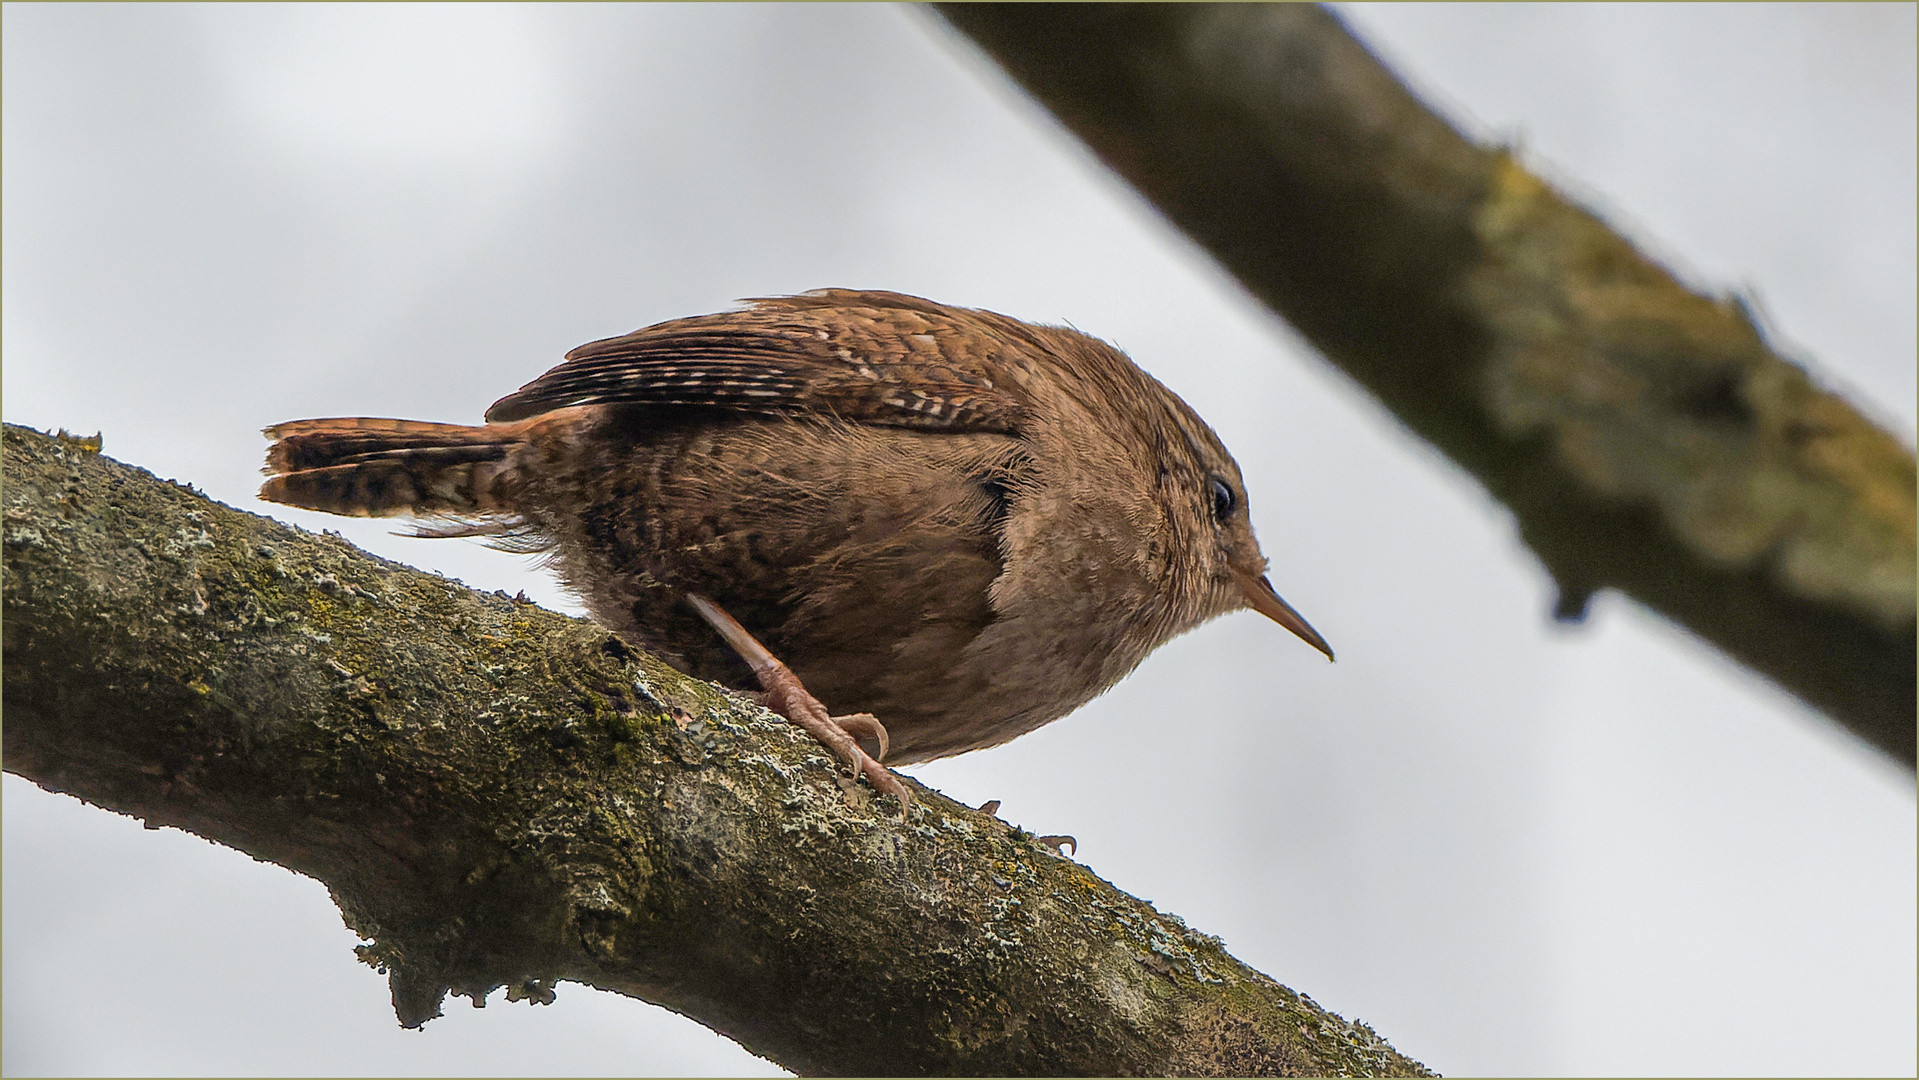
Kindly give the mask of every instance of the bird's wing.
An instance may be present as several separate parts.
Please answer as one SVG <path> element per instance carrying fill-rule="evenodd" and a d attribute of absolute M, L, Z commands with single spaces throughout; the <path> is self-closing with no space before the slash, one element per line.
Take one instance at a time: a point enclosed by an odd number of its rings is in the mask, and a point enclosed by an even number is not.
<path fill-rule="evenodd" d="M 715 407 L 764 414 L 819 413 L 861 423 L 944 431 L 1017 432 L 1024 410 L 1019 378 L 1045 349 L 1038 329 L 992 313 L 953 308 L 895 293 L 824 290 L 799 296 L 753 300 L 747 311 L 675 320 L 578 347 L 561 364 L 489 408 L 488 421 L 511 421 L 569 406 L 619 403 Z"/>

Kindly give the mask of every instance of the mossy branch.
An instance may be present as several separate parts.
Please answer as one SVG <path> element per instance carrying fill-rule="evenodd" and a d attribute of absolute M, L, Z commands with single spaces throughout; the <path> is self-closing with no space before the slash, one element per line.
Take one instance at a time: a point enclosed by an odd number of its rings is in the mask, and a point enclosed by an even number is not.
<path fill-rule="evenodd" d="M 437 1015 L 446 993 L 549 1001 L 558 980 L 587 983 L 673 1008 L 796 1072 L 816 1074 L 1233 1075 L 1427 1074 L 1361 1024 L 1349 1024 L 1227 955 L 1217 942 L 1122 892 L 999 820 L 919 788 L 910 821 L 863 786 L 844 788 L 822 748 L 761 708 L 637 653 L 592 624 L 376 558 L 331 535 L 316 536 L 217 503 L 98 454 L 98 445 L 9 426 L 4 431 L 4 766 L 43 786 L 158 825 L 173 825 L 324 882 L 365 945 L 361 957 L 388 973 L 400 1022 L 414 1027 Z"/>
<path fill-rule="evenodd" d="M 1914 453 L 1776 353 L 1738 300 L 1700 296 L 1497 148 L 1477 147 L 1424 106 L 1324 9 L 1304 4 L 939 4 L 940 12 L 1171 220 L 1411 428 L 1473 474 L 1513 512 L 1523 537 L 1559 583 L 1559 617 L 1580 618 L 1593 591 L 1612 587 L 1663 613 L 1820 709 L 1910 769 L 1915 755 L 1915 486 Z"/>

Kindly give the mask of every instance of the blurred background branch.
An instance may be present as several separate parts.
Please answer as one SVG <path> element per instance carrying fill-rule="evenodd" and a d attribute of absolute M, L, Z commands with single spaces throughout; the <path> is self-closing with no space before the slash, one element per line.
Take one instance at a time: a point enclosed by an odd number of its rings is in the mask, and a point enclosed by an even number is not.
<path fill-rule="evenodd" d="M 1555 616 L 1579 620 L 1595 590 L 1612 587 L 1657 610 L 1807 701 L 1910 770 L 1915 764 L 1915 480 L 1913 452 L 1774 351 L 1740 300 L 1698 295 L 1531 173 L 1506 149 L 1475 146 L 1422 104 L 1327 11 L 1312 5 L 940 5 L 939 10 L 1098 155 L 1333 362 L 1502 500 L 1560 588 Z"/>

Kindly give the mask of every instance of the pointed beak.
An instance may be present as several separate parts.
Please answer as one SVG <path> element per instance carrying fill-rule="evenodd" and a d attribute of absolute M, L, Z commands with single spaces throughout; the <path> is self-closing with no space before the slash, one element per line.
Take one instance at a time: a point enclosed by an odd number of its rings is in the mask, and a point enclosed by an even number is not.
<path fill-rule="evenodd" d="M 1264 575 L 1255 575 L 1235 570 L 1235 576 L 1251 606 L 1326 655 L 1329 661 L 1333 660 L 1334 654 L 1327 642 L 1307 623 L 1305 619 L 1277 594 L 1270 582 Z"/>

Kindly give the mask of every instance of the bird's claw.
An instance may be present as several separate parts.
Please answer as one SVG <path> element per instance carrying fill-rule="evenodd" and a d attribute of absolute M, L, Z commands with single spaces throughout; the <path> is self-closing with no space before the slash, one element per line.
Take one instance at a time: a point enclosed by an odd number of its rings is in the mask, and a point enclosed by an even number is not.
<path fill-rule="evenodd" d="M 834 754 L 856 779 L 863 776 L 879 794 L 892 794 L 900 804 L 903 819 L 909 815 L 912 801 L 911 793 L 898 776 L 859 746 L 855 736 L 876 738 L 884 755 L 888 740 L 884 727 L 871 714 L 854 714 L 835 718 L 793 678 L 775 680 L 775 686 L 761 694 L 762 703 L 811 735 Z"/>
<path fill-rule="evenodd" d="M 879 753 L 873 757 L 878 761 L 884 761 L 888 753 L 890 740 L 886 729 L 875 716 L 869 713 L 858 713 L 831 717 L 831 721 L 856 739 L 872 739 L 878 743 Z"/>
<path fill-rule="evenodd" d="M 1067 857 L 1061 848 L 1067 846 L 1072 846 L 1075 856 L 1077 851 L 1077 842 L 1075 838 L 1069 835 L 1047 835 L 1034 837 L 1035 842 L 1052 850 L 1054 854 L 1063 858 Z"/>

